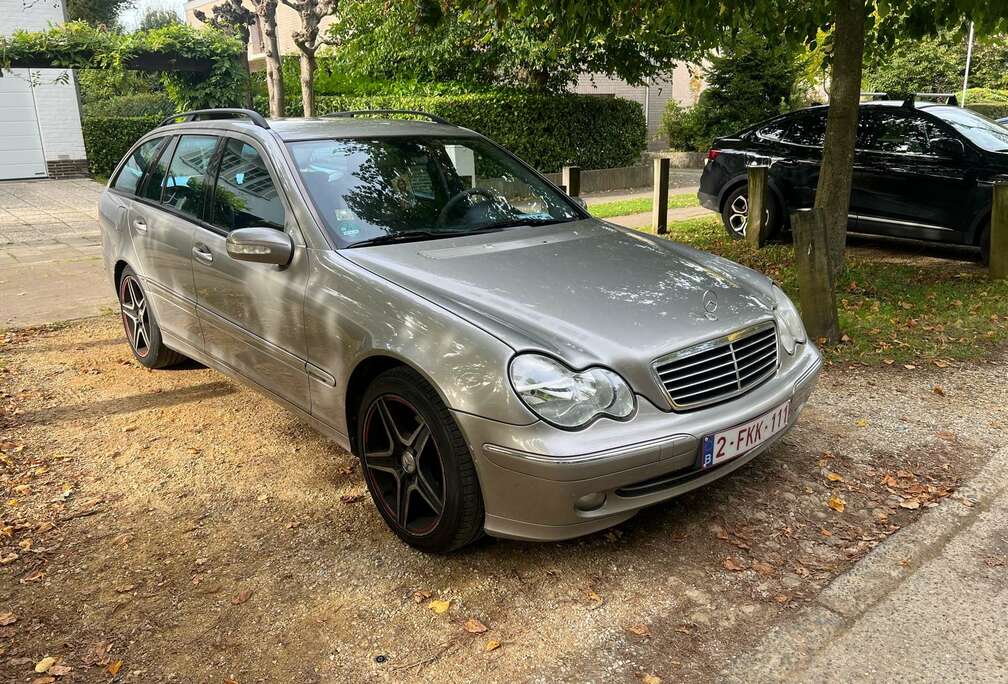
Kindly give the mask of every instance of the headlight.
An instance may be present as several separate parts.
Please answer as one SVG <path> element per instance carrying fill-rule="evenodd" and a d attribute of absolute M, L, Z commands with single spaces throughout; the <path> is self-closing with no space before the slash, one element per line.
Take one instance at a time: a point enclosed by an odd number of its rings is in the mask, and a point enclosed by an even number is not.
<path fill-rule="evenodd" d="M 594 367 L 579 371 L 573 371 L 554 359 L 542 355 L 529 353 L 516 356 L 510 364 L 510 378 L 515 391 L 528 408 L 541 418 L 557 426 L 568 428 L 583 427 L 599 414 L 618 418 L 626 418 L 633 412 L 635 402 L 633 393 L 623 379 L 612 371 L 602 368 Z"/>
<path fill-rule="evenodd" d="M 789 355 L 795 352 L 796 344 L 806 342 L 806 332 L 798 311 L 786 294 L 776 285 L 776 284 L 772 287 L 775 303 L 775 316 L 777 321 L 781 341 L 785 350 Z"/>

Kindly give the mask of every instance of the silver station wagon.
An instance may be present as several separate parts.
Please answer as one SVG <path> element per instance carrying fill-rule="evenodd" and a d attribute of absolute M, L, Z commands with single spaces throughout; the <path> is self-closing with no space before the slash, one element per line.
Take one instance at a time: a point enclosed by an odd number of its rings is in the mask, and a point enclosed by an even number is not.
<path fill-rule="evenodd" d="M 789 298 L 768 277 L 711 254 L 594 219 L 573 199 L 505 150 L 477 133 L 418 112 L 347 112 L 316 119 L 268 120 L 249 110 L 207 110 L 174 116 L 139 140 L 116 169 L 99 203 L 104 259 L 118 293 L 126 336 L 139 363 L 157 369 L 190 358 L 233 376 L 283 405 L 361 459 L 363 474 L 379 513 L 399 538 L 421 549 L 444 553 L 483 535 L 532 540 L 562 540 L 624 522 L 637 511 L 725 476 L 755 458 L 794 424 L 816 381 L 821 360 Z"/>

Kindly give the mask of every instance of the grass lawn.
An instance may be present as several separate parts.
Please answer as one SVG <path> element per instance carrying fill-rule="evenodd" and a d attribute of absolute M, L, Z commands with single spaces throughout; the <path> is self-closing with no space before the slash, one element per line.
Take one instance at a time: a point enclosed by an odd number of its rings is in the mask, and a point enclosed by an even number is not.
<path fill-rule="evenodd" d="M 601 219 L 650 212 L 652 208 L 652 201 L 650 197 L 636 199 L 616 201 L 589 205 L 588 210 L 594 216 Z M 695 193 L 685 193 L 669 196 L 669 209 L 700 206 Z"/>
<path fill-rule="evenodd" d="M 990 280 L 986 270 L 974 262 L 949 260 L 915 256 L 913 247 L 906 247 L 906 254 L 893 254 L 903 247 L 895 244 L 893 249 L 869 250 L 869 254 L 848 255 L 848 268 L 838 284 L 837 295 L 841 330 L 846 336 L 845 342 L 825 351 L 832 360 L 880 365 L 885 364 L 911 365 L 933 363 L 940 366 L 952 360 L 982 358 L 1008 337 L 1008 282 Z M 673 223 L 669 227 L 670 238 L 728 258 L 763 272 L 777 281 L 794 300 L 799 304 L 793 249 L 790 244 L 774 244 L 756 251 L 743 242 L 729 239 L 718 218 L 712 216 Z"/>

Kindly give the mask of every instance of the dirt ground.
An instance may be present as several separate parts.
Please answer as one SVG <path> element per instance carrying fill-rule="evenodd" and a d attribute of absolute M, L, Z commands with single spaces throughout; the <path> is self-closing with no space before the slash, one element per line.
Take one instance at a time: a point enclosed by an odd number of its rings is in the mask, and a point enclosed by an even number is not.
<path fill-rule="evenodd" d="M 611 531 L 560 544 L 530 544 L 488 539 L 450 557 L 426 556 L 400 543 L 385 527 L 371 503 L 354 460 L 266 399 L 201 366 L 149 373 L 132 360 L 115 316 L 56 327 L 9 332 L 0 347 L 0 487 L 3 491 L 0 537 L 0 681 L 286 682 L 639 681 L 652 674 L 666 681 L 704 681 L 883 539 L 955 488 L 1007 434 L 1005 356 L 978 365 L 828 369 L 799 425 L 773 450 L 712 486 L 644 512 Z M 36 663 L 54 657 L 48 673 L 36 674 Z"/>

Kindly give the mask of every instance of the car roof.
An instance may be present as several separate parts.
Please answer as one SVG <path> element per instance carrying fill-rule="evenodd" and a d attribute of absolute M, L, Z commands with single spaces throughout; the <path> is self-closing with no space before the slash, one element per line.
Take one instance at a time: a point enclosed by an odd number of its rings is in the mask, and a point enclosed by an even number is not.
<path fill-rule="evenodd" d="M 290 141 L 333 138 L 380 137 L 480 137 L 477 133 L 468 129 L 448 124 L 402 119 L 339 117 L 318 117 L 314 118 L 287 118 L 267 119 L 270 128 L 282 141 Z M 166 125 L 155 130 L 173 131 L 194 128 L 208 128 L 255 133 L 261 133 L 267 130 L 248 120 L 237 118 L 207 119 Z"/>

